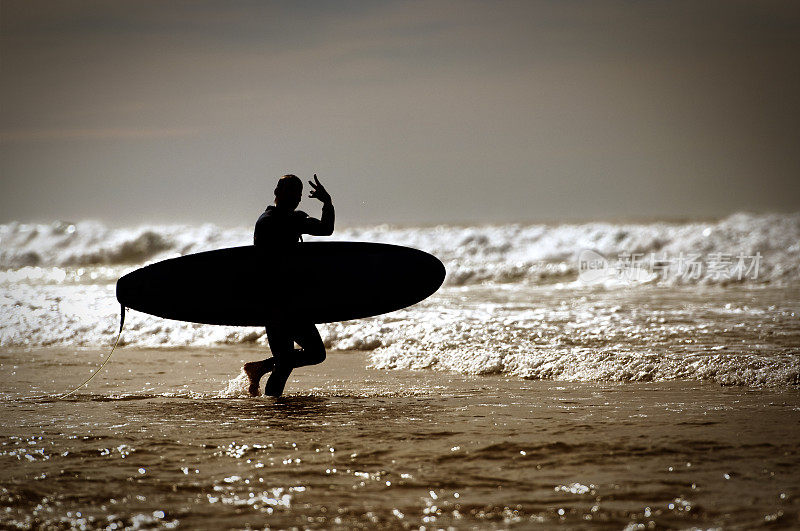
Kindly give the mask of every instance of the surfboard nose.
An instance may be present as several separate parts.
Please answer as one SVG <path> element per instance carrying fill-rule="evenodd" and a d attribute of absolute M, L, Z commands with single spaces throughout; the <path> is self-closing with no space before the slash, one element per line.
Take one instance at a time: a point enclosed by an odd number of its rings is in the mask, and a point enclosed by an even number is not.
<path fill-rule="evenodd" d="M 434 293 L 440 288 L 444 281 L 446 276 L 446 269 L 443 263 L 436 257 L 423 251 L 419 251 L 420 267 L 420 272 L 418 281 L 427 286 L 429 291 L 425 297 L 429 296 Z"/>

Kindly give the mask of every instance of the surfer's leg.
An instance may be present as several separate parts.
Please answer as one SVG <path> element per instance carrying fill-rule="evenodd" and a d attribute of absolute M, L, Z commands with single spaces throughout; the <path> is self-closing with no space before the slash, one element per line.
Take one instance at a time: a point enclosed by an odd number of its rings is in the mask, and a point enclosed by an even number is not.
<path fill-rule="evenodd" d="M 295 349 L 292 360 L 295 368 L 322 363 L 326 358 L 326 351 L 323 342 L 315 325 L 309 322 L 301 322 L 293 325 L 292 334 L 293 339 L 302 349 Z"/>
<path fill-rule="evenodd" d="M 278 397 L 282 395 L 286 384 L 291 374 L 293 367 L 291 360 L 285 360 L 282 364 L 279 357 L 275 366 L 266 383 L 264 391 L 265 396 L 269 396 Z"/>
<path fill-rule="evenodd" d="M 271 323 L 266 326 L 267 335 L 274 362 L 274 367 L 265 387 L 264 394 L 268 396 L 281 396 L 285 387 L 287 381 L 294 366 L 291 358 L 294 343 L 289 332 L 289 326 L 285 323 Z"/>

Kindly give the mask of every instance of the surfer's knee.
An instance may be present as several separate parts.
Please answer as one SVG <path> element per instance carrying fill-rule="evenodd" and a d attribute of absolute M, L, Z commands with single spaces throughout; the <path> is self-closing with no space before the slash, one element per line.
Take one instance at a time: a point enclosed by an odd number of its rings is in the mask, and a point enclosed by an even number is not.
<path fill-rule="evenodd" d="M 304 357 L 307 360 L 306 363 L 311 364 L 319 364 L 326 360 L 326 350 L 323 341 L 318 337 L 310 340 L 304 341 L 302 345 Z"/>
<path fill-rule="evenodd" d="M 303 334 L 301 337 L 297 338 L 297 342 L 302 349 L 306 364 L 315 364 L 322 363 L 326 358 L 326 350 L 324 344 L 315 327 L 312 333 Z"/>

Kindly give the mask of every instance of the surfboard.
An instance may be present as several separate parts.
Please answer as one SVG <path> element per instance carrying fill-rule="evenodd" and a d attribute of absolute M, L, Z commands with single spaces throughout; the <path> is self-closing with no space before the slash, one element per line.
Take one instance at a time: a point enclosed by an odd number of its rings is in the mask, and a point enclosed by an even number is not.
<path fill-rule="evenodd" d="M 395 245 L 360 242 L 307 242 L 298 244 L 294 252 L 269 255 L 258 252 L 254 246 L 235 247 L 187 255 L 147 265 L 121 277 L 116 284 L 117 299 L 123 307 L 170 319 L 217 325 L 262 326 L 267 322 L 284 319 L 303 319 L 318 323 L 352 320 L 390 312 L 420 302 L 438 290 L 445 277 L 445 267 L 436 257 L 417 249 Z"/>

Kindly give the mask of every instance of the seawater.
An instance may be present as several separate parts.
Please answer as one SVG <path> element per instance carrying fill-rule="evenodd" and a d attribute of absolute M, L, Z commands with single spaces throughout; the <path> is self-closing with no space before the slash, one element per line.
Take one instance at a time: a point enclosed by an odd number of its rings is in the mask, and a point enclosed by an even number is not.
<path fill-rule="evenodd" d="M 720 220 L 677 223 L 608 223 L 409 227 L 375 226 L 338 230 L 334 239 L 391 243 L 416 247 L 438 256 L 449 271 L 443 287 L 432 297 L 408 309 L 368 319 L 319 326 L 327 349 L 367 351 L 375 368 L 441 369 L 469 374 L 504 374 L 518 378 L 591 381 L 660 381 L 676 379 L 710 380 L 729 385 L 799 385 L 800 371 L 800 214 L 736 214 Z M 118 277 L 151 261 L 212 249 L 251 243 L 252 227 L 224 229 L 211 225 L 110 228 L 96 222 L 36 224 L 13 223 L 0 226 L 0 347 L 72 346 L 94 348 L 107 346 L 114 340 L 120 310 L 113 291 Z M 254 344 L 266 347 L 264 329 L 208 326 L 166 320 L 131 311 L 120 344 L 131 347 L 195 347 Z M 579 258 L 588 250 L 608 260 L 610 274 L 586 283 Z"/>
<path fill-rule="evenodd" d="M 171 321 L 129 311 L 119 350 L 98 378 L 63 401 L 56 398 L 95 372 L 115 340 L 120 314 L 113 290 L 118 276 L 151 262 L 188 253 L 250 243 L 251 228 L 224 229 L 210 225 L 111 228 L 95 222 L 0 225 L 0 527 L 60 529 L 226 528 L 549 528 L 797 528 L 800 524 L 800 388 L 800 214 L 735 215 L 713 222 L 348 228 L 336 232 L 336 239 L 406 244 L 436 254 L 449 270 L 444 286 L 428 300 L 404 310 L 368 319 L 319 326 L 330 355 L 324 364 L 296 370 L 282 399 L 246 396 L 240 365 L 268 355 L 263 329 L 204 326 Z M 605 270 L 581 268 L 588 250 Z M 749 267 L 740 276 L 734 266 L 745 259 Z"/>
<path fill-rule="evenodd" d="M 570 529 L 727 528 L 796 528 L 800 521 L 800 395 L 795 389 L 775 387 L 760 389 L 684 380 L 665 382 L 572 382 L 508 378 L 501 375 L 472 376 L 453 372 L 367 369 L 366 352 L 333 352 L 324 364 L 296 370 L 282 399 L 247 397 L 237 372 L 243 361 L 261 355 L 261 347 L 242 345 L 234 347 L 126 348 L 89 386 L 64 400 L 53 398 L 66 384 L 82 380 L 105 353 L 56 347 L 5 351 L 0 358 L 0 376 L 5 385 L 0 402 L 0 528 L 136 529 L 161 528 L 213 529 L 364 528 L 420 529 L 461 528 L 498 529 L 564 526 Z"/>

